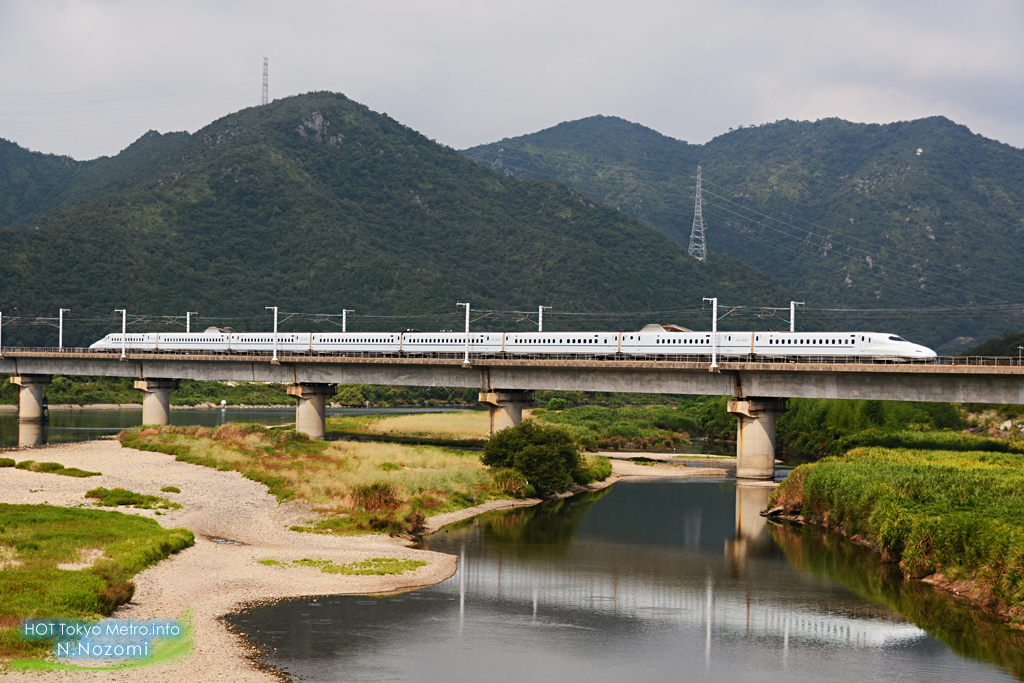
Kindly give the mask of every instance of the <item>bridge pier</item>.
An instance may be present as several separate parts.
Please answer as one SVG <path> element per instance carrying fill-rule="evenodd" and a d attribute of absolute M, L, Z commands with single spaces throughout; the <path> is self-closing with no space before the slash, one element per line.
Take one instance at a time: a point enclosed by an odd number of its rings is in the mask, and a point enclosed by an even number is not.
<path fill-rule="evenodd" d="M 289 386 L 286 393 L 297 398 L 296 412 L 296 430 L 305 433 L 312 439 L 324 439 L 326 434 L 326 399 L 334 394 L 336 385 L 315 383 L 302 383 Z"/>
<path fill-rule="evenodd" d="M 775 448 L 776 435 L 775 426 L 777 417 L 787 409 L 787 399 L 752 398 L 728 402 L 728 412 L 739 419 L 737 438 L 737 465 L 736 476 L 740 479 L 758 479 L 765 480 L 774 478 Z"/>
<path fill-rule="evenodd" d="M 480 392 L 478 400 L 489 407 L 490 417 L 489 434 L 492 435 L 502 429 L 515 426 L 521 423 L 523 408 L 530 405 L 533 399 L 533 395 L 531 391 L 518 390 L 500 391 L 490 392 Z"/>
<path fill-rule="evenodd" d="M 11 383 L 19 386 L 19 422 L 37 421 L 41 423 L 46 417 L 44 392 L 46 387 L 51 381 L 51 375 L 16 375 L 10 379 Z"/>
<path fill-rule="evenodd" d="M 179 385 L 177 380 L 165 379 L 148 379 L 134 381 L 134 387 L 144 392 L 143 405 L 142 424 L 149 425 L 170 425 L 170 394 L 177 389 Z"/>

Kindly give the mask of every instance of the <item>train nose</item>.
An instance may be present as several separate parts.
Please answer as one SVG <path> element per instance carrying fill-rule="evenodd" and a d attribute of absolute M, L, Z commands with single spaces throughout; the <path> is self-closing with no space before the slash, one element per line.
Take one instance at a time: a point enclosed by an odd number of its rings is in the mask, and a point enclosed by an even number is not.
<path fill-rule="evenodd" d="M 925 359 L 932 359 L 937 358 L 937 353 L 933 350 L 929 348 L 921 346 L 918 346 L 915 350 L 915 356 L 919 356 Z"/>

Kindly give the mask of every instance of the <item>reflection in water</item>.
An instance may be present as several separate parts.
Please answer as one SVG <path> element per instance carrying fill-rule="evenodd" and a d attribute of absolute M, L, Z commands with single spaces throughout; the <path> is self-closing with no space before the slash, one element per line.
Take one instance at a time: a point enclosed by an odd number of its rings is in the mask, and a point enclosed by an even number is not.
<path fill-rule="evenodd" d="M 808 572 L 847 587 L 869 602 L 897 612 L 935 636 L 957 653 L 980 660 L 998 663 L 1011 671 L 1019 678 L 1024 679 L 1024 633 L 1009 627 L 969 605 L 918 581 L 906 580 L 896 565 L 879 562 L 875 553 L 831 535 L 822 534 L 816 530 L 772 523 L 769 527 L 769 533 L 785 551 L 791 563 L 801 571 Z"/>
<path fill-rule="evenodd" d="M 45 436 L 46 422 L 40 421 L 18 421 L 18 448 L 32 448 L 40 446 L 45 443 Z"/>
<path fill-rule="evenodd" d="M 819 681 L 825 671 L 831 680 L 984 681 L 1010 680 L 1005 672 L 958 656 L 890 609 L 866 601 L 818 574 L 794 567 L 759 517 L 748 511 L 764 500 L 766 489 L 737 487 L 730 481 L 622 481 L 604 491 L 530 509 L 491 514 L 427 537 L 423 546 L 459 556 L 458 574 L 442 584 L 402 595 L 371 599 L 353 596 L 291 601 L 254 609 L 230 619 L 256 643 L 277 652 L 273 663 L 308 680 L 490 681 L 527 679 L 561 681 L 703 680 L 710 676 L 726 681 L 766 680 L 785 668 L 785 680 Z"/>

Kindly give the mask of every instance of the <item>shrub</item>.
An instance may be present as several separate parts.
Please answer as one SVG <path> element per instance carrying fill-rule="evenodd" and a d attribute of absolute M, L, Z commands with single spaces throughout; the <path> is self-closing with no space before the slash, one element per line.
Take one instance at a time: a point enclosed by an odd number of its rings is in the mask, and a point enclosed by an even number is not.
<path fill-rule="evenodd" d="M 10 458 L 0 458 L 0 468 L 14 467 L 16 463 L 14 459 Z"/>
<path fill-rule="evenodd" d="M 400 502 L 397 488 L 392 484 L 385 482 L 375 482 L 368 484 L 356 486 L 352 489 L 351 494 L 355 505 L 359 508 L 366 511 L 394 509 Z"/>
<path fill-rule="evenodd" d="M 573 478 L 576 483 L 583 485 L 607 479 L 612 473 L 611 461 L 607 457 L 597 456 L 589 456 L 593 459 L 589 465 L 581 468 L 573 473 Z"/>
<path fill-rule="evenodd" d="M 16 468 L 26 470 L 32 470 L 34 465 L 35 461 L 31 460 L 25 460 L 27 461 L 22 461 L 16 464 Z"/>
<path fill-rule="evenodd" d="M 64 469 L 64 467 L 61 463 L 55 462 L 42 462 L 33 467 L 34 471 L 44 473 L 51 473 Z"/>
<path fill-rule="evenodd" d="M 532 488 L 523 474 L 513 469 L 502 469 L 495 472 L 493 478 L 494 486 L 501 493 L 515 497 L 527 497 L 527 490 L 532 491 Z"/>
<path fill-rule="evenodd" d="M 566 432 L 554 426 L 540 425 L 532 420 L 526 420 L 518 426 L 501 430 L 491 437 L 485 445 L 481 460 L 487 466 L 516 470 L 525 476 L 529 484 L 542 494 L 553 494 L 566 490 L 573 485 L 573 473 L 582 467 L 579 447 Z"/>
<path fill-rule="evenodd" d="M 567 405 L 567 401 L 562 398 L 553 398 L 549 400 L 546 406 L 547 410 L 559 411 L 565 409 Z"/>
<path fill-rule="evenodd" d="M 160 489 L 162 492 L 177 493 L 181 492 L 179 488 L 175 486 L 165 486 Z"/>

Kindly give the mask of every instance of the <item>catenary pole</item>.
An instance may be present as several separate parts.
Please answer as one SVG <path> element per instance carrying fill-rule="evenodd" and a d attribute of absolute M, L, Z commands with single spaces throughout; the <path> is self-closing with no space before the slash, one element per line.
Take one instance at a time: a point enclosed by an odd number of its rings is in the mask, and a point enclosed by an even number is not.
<path fill-rule="evenodd" d="M 470 365 L 469 358 L 469 339 L 470 317 L 470 303 L 457 303 L 457 306 L 464 306 L 466 310 L 465 321 L 465 350 L 463 367 L 467 367 Z"/>
<path fill-rule="evenodd" d="M 58 348 L 63 350 L 63 314 L 66 312 L 70 312 L 71 309 L 65 309 L 61 308 L 59 312 L 59 343 Z"/>
<path fill-rule="evenodd" d="M 795 309 L 797 305 L 804 305 L 804 302 L 800 301 L 791 301 L 790 308 L 790 332 L 795 332 Z"/>
<path fill-rule="evenodd" d="M 122 315 L 122 347 L 120 360 L 126 360 L 126 309 L 117 309 L 113 312 L 118 313 L 119 311 Z"/>
<path fill-rule="evenodd" d="M 539 306 L 539 312 L 538 331 L 541 332 L 543 331 L 543 310 L 546 309 L 550 310 L 552 308 L 549 306 Z"/>
<path fill-rule="evenodd" d="M 186 312 L 186 333 L 190 335 L 190 323 L 191 315 L 196 315 L 198 318 L 198 312 Z"/>
<path fill-rule="evenodd" d="M 273 342 L 273 357 L 271 362 L 274 364 L 279 364 L 278 355 L 278 307 L 274 306 L 275 307 L 264 307 L 268 310 L 272 310 L 274 315 Z"/>
<path fill-rule="evenodd" d="M 343 319 L 342 324 L 342 328 L 343 333 L 347 331 L 347 313 L 356 311 L 353 309 L 343 309 L 342 317 Z"/>
<path fill-rule="evenodd" d="M 706 297 L 702 300 L 712 302 L 713 313 L 712 336 L 712 349 L 711 364 L 708 371 L 713 371 L 718 368 L 717 359 L 717 347 L 718 343 L 717 330 L 717 315 L 718 301 L 717 297 L 711 298 Z"/>

